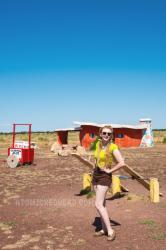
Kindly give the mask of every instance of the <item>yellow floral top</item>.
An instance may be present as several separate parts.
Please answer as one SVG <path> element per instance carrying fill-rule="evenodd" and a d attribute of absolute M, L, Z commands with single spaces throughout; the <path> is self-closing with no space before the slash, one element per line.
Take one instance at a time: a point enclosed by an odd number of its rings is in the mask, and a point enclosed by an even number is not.
<path fill-rule="evenodd" d="M 111 143 L 106 147 L 108 148 L 101 148 L 100 150 L 100 142 L 99 140 L 96 144 L 94 155 L 95 159 L 96 159 L 96 163 L 99 168 L 103 168 L 107 166 L 108 167 L 110 167 L 113 161 L 113 152 L 118 149 L 118 146 L 116 144 L 112 143 Z M 108 161 L 106 164 L 106 158 L 108 158 Z M 108 153 L 108 157 L 107 156 Z"/>

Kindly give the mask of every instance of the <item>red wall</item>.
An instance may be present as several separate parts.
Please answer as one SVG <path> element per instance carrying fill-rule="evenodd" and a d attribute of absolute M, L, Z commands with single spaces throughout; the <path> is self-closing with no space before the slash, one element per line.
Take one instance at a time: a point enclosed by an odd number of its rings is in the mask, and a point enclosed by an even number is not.
<path fill-rule="evenodd" d="M 123 147 L 139 147 L 141 142 L 143 131 L 140 129 L 119 128 L 118 128 L 115 128 L 114 131 L 114 136 L 115 142 L 118 146 Z M 88 149 L 88 148 L 93 140 L 94 142 L 94 138 L 92 138 L 88 135 L 85 134 L 89 134 L 93 133 L 97 136 L 99 133 L 99 127 L 91 126 L 87 125 L 83 125 L 82 127 L 81 125 L 80 136 L 80 141 L 81 145 Z M 68 131 L 61 131 L 57 133 L 58 137 L 58 140 L 59 144 L 67 144 L 68 142 Z M 119 135 L 123 135 L 123 137 L 119 139 Z"/>
<path fill-rule="evenodd" d="M 141 142 L 142 136 L 142 131 L 141 129 L 137 129 L 121 128 L 116 128 L 118 129 L 114 129 L 114 132 L 115 142 L 118 146 L 123 147 L 139 147 Z M 122 134 L 123 136 L 123 138 L 119 138 L 118 134 Z"/>
<path fill-rule="evenodd" d="M 80 141 L 81 145 L 87 149 L 88 149 L 92 141 L 93 141 L 95 140 L 91 138 L 86 134 L 95 133 L 93 134 L 98 135 L 99 132 L 99 128 L 98 127 L 90 126 L 81 126 L 80 135 Z"/>
<path fill-rule="evenodd" d="M 57 137 L 58 142 L 60 145 L 63 144 L 67 144 L 68 142 L 68 131 L 59 131 L 58 133 L 57 131 L 57 135 L 58 139 Z"/>
<path fill-rule="evenodd" d="M 115 142 L 118 146 L 123 147 L 139 147 L 139 146 L 141 142 L 142 136 L 142 132 L 144 132 L 140 129 L 136 129 L 122 128 L 115 128 L 114 131 L 114 136 Z M 83 144 L 83 139 L 85 134 L 88 133 L 93 133 L 96 135 L 98 135 L 99 131 L 99 127 L 92 126 L 88 125 L 81 126 L 82 130 L 81 128 L 80 135 L 80 141 L 82 146 Z M 119 138 L 119 135 L 123 135 L 123 137 L 121 138 Z"/>

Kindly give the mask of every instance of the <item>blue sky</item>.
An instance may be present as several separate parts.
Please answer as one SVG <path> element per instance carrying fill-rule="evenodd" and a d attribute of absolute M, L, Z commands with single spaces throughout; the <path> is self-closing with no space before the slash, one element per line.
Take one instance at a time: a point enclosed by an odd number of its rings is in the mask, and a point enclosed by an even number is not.
<path fill-rule="evenodd" d="M 0 101 L 0 131 L 10 130 L 10 126 L 2 126 L 3 124 L 22 123 L 33 123 L 33 130 L 53 130 L 60 127 L 71 127 L 73 120 L 109 123 L 119 123 L 136 124 L 140 118 L 152 118 L 154 128 L 166 128 L 166 121 L 164 113 L 166 105 L 166 85 L 166 2 L 162 0 L 155 1 L 109 0 L 91 1 L 83 0 L 77 1 L 57 0 L 27 0 L 0 0 L 0 90 L 1 94 Z"/>

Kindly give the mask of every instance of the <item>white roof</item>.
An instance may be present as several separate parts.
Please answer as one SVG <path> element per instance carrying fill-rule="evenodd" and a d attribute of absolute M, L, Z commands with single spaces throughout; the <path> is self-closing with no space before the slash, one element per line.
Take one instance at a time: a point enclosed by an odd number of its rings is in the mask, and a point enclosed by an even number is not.
<path fill-rule="evenodd" d="M 55 129 L 55 132 L 66 131 L 79 131 L 80 129 L 80 127 L 75 127 L 77 128 L 63 128 Z"/>
<path fill-rule="evenodd" d="M 138 121 L 143 122 L 150 122 L 153 121 L 149 118 L 142 118 Z"/>
<path fill-rule="evenodd" d="M 133 125 L 117 124 L 102 124 L 87 122 L 83 122 L 75 121 L 73 122 L 75 125 L 84 126 L 82 125 L 87 125 L 99 127 L 102 127 L 106 125 L 109 126 L 109 125 L 113 127 L 114 128 L 122 128 L 137 129 L 146 129 L 147 127 L 147 125 L 145 124 Z"/>

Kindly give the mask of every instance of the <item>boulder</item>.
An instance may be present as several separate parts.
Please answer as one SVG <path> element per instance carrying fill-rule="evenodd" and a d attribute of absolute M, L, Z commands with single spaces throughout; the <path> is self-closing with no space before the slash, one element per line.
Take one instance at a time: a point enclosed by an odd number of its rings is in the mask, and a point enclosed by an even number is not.
<path fill-rule="evenodd" d="M 57 151 L 62 149 L 62 147 L 58 142 L 54 142 L 56 143 L 53 143 L 50 150 L 51 150 L 51 152 L 57 153 Z"/>
<path fill-rule="evenodd" d="M 76 153 L 80 155 L 81 156 L 82 156 L 86 155 L 86 151 L 84 147 L 80 146 L 77 146 L 77 150 Z"/>

